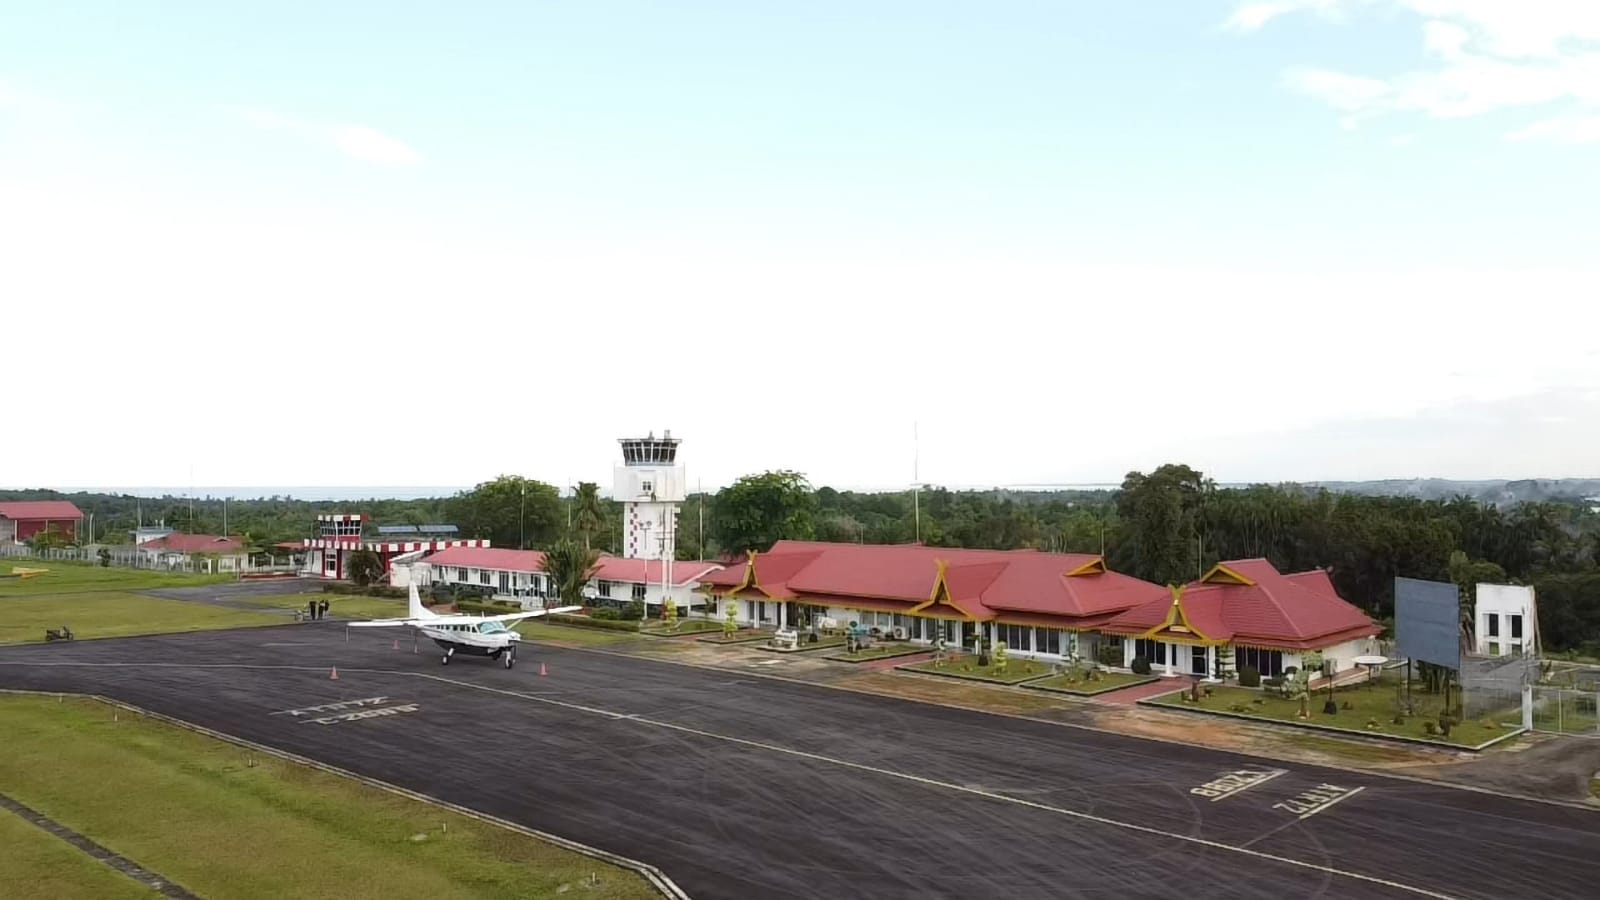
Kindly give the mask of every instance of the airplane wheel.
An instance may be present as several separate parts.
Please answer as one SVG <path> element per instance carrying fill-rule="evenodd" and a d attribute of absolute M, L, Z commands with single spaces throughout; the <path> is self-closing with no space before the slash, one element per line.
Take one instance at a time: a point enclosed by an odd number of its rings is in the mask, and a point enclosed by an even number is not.
<path fill-rule="evenodd" d="M 504 660 L 504 667 L 507 669 L 512 669 L 514 662 L 514 653 L 506 653 L 503 658 Z"/>
<path fill-rule="evenodd" d="M 441 665 L 448 665 L 450 661 L 451 654 L 447 652 L 441 657 Z"/>

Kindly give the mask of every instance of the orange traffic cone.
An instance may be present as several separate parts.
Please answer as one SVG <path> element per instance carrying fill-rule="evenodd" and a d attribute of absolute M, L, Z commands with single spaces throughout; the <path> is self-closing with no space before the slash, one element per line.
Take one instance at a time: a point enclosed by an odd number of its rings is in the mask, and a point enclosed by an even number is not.
<path fill-rule="evenodd" d="M 337 671 L 337 667 L 332 667 L 330 675 L 330 680 L 338 680 L 339 677 Z"/>
<path fill-rule="evenodd" d="M 539 676 L 546 676 L 547 674 L 546 664 L 541 661 Z"/>

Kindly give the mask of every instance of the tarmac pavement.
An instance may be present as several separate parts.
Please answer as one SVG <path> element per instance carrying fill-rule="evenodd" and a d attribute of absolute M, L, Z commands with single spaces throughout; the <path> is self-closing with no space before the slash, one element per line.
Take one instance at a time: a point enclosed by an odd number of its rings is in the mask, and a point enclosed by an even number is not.
<path fill-rule="evenodd" d="M 101 694 L 243 738 L 282 749 L 656 865 L 696 898 L 1159 897 L 1591 897 L 1600 879 L 1600 813 L 1381 776 L 1306 766 L 759 677 L 757 671 L 712 671 L 638 658 L 525 644 L 513 671 L 484 660 L 459 658 L 445 667 L 428 641 L 414 655 L 410 635 L 350 629 L 331 622 L 231 631 L 0 648 L 0 687 Z"/>

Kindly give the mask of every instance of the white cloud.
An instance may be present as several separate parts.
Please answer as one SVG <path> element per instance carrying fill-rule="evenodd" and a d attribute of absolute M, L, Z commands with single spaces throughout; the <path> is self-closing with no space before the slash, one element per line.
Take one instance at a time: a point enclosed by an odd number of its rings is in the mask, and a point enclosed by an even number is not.
<path fill-rule="evenodd" d="M 1342 114 L 1346 127 L 1367 117 L 1409 112 L 1439 119 L 1479 116 L 1499 111 L 1552 105 L 1565 108 L 1548 127 L 1535 126 L 1513 133 L 1517 139 L 1573 140 L 1572 134 L 1586 135 L 1584 110 L 1600 109 L 1600 4 L 1539 0 L 1335 0 L 1329 3 L 1284 1 L 1276 3 L 1246 3 L 1238 7 L 1229 22 L 1236 30 L 1251 31 L 1279 16 L 1309 11 L 1327 16 L 1362 11 L 1411 14 L 1420 18 L 1420 54 L 1429 66 L 1379 77 L 1322 67 L 1302 67 L 1286 71 L 1284 81 L 1290 89 L 1320 99 Z"/>
<path fill-rule="evenodd" d="M 349 156 L 361 160 L 386 165 L 405 165 L 417 163 L 421 159 L 416 151 L 403 142 L 370 128 L 362 126 L 342 126 L 335 130 L 335 141 L 338 147 Z"/>
<path fill-rule="evenodd" d="M 1226 28 L 1237 31 L 1250 32 L 1259 30 L 1273 20 L 1292 13 L 1309 11 L 1319 13 L 1327 17 L 1336 17 L 1341 0 L 1272 0 L 1272 2 L 1249 2 L 1240 5 L 1224 24 Z"/>
<path fill-rule="evenodd" d="M 261 130 L 291 132 L 317 143 L 330 145 L 352 158 L 365 162 L 390 166 L 415 164 L 421 161 L 421 155 L 406 143 L 367 126 L 350 124 L 330 125 L 308 122 L 258 108 L 243 108 L 235 111 L 238 117 L 248 124 Z"/>
<path fill-rule="evenodd" d="M 1514 141 L 1545 141 L 1569 144 L 1600 143 L 1600 114 L 1572 115 L 1543 120 L 1507 134 L 1507 139 Z"/>

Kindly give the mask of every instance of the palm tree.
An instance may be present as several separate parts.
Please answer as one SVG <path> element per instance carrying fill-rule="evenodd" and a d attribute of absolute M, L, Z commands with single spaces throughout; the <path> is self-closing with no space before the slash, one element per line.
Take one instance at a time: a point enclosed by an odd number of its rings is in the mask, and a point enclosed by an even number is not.
<path fill-rule="evenodd" d="M 545 555 L 540 568 L 550 579 L 561 606 L 583 605 L 583 589 L 597 571 L 598 553 L 567 538 L 561 538 Z"/>
<path fill-rule="evenodd" d="M 604 513 L 598 491 L 598 484 L 590 482 L 580 482 L 575 493 L 575 515 L 574 528 L 583 536 L 583 546 L 585 550 L 589 549 L 592 534 L 599 530 L 604 521 Z"/>

